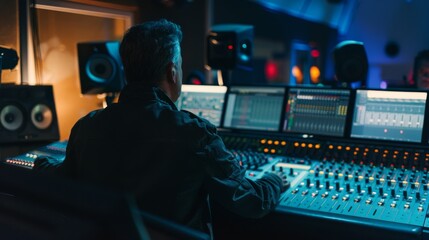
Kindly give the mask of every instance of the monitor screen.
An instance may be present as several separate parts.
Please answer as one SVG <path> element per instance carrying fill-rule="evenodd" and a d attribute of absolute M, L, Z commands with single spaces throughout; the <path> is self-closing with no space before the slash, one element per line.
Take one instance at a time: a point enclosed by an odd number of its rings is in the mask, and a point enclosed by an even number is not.
<path fill-rule="evenodd" d="M 360 138 L 388 140 L 396 141 L 421 142 L 425 111 L 427 92 L 421 92 L 391 91 L 375 90 L 356 90 L 356 97 L 351 133 L 351 137 Z"/>
<path fill-rule="evenodd" d="M 224 104 L 224 100 L 227 89 L 227 86 L 205 85 L 194 85 L 182 84 L 182 91 L 181 95 L 176 103 L 178 109 L 190 111 L 191 112 L 198 116 L 206 119 L 219 128 L 221 122 L 221 118 Z"/>
<path fill-rule="evenodd" d="M 278 131 L 279 127 L 283 102 L 285 91 L 285 87 L 267 87 L 245 86 L 233 86 L 229 89 L 223 126 L 229 128 L 255 130 Z"/>
<path fill-rule="evenodd" d="M 293 132 L 309 134 L 314 134 L 330 136 L 338 136 L 343 137 L 346 123 L 347 112 L 350 96 L 350 90 L 343 89 L 307 88 L 297 88 L 290 88 L 288 93 L 287 102 L 285 108 L 285 117 L 283 125 L 283 132 Z"/>

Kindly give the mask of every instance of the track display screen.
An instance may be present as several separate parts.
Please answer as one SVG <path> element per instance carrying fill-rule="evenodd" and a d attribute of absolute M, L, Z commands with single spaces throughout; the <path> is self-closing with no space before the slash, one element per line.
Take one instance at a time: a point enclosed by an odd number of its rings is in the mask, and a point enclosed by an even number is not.
<path fill-rule="evenodd" d="M 388 91 L 378 90 L 356 90 L 356 102 L 355 102 L 353 119 L 351 131 L 351 137 L 358 138 L 376 139 L 398 141 L 414 142 L 418 143 L 422 141 L 422 136 L 426 104 L 427 92 Z"/>
<path fill-rule="evenodd" d="M 285 90 L 285 87 L 275 87 L 233 86 L 229 89 L 225 113 L 223 127 L 230 128 L 255 130 L 278 131 L 279 127 Z"/>
<path fill-rule="evenodd" d="M 285 119 L 283 125 L 283 132 L 291 132 L 322 135 L 329 136 L 343 136 L 346 124 L 348 106 L 350 98 L 350 90 L 343 90 L 318 88 L 290 88 L 288 94 L 285 109 Z"/>

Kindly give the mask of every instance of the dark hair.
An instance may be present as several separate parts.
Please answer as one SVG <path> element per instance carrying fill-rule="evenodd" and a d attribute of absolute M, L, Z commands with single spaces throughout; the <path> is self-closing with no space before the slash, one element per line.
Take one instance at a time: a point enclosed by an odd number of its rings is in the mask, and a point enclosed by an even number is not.
<path fill-rule="evenodd" d="M 417 82 L 418 71 L 421 66 L 423 61 L 429 61 L 429 50 L 421 50 L 416 56 L 414 60 L 413 71 L 413 75 L 412 77 L 413 81 L 412 85 L 417 86 L 418 83 Z"/>
<path fill-rule="evenodd" d="M 156 84 L 162 77 L 169 62 L 177 63 L 180 54 L 180 43 L 182 39 L 182 32 L 180 26 L 165 19 L 161 19 L 157 21 L 149 21 L 141 24 L 135 25 L 126 31 L 120 45 L 120 53 L 125 73 L 128 83 L 135 82 L 143 82 L 146 84 Z"/>

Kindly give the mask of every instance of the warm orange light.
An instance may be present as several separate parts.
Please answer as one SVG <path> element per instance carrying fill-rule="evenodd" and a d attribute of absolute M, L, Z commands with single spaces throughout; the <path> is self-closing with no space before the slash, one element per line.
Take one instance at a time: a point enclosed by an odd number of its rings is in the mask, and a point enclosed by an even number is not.
<path fill-rule="evenodd" d="M 292 75 L 296 78 L 296 82 L 299 84 L 303 83 L 303 74 L 301 70 L 298 66 L 294 66 L 292 69 Z"/>
<path fill-rule="evenodd" d="M 310 74 L 311 82 L 313 83 L 317 83 L 319 82 L 320 72 L 319 68 L 316 66 L 312 66 L 310 69 Z"/>

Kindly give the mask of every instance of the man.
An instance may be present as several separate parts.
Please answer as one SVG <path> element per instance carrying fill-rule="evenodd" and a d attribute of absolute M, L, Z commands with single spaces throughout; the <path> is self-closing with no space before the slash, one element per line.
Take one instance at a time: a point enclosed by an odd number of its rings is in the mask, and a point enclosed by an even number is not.
<path fill-rule="evenodd" d="M 164 19 L 144 23 L 131 27 L 125 34 L 120 46 L 120 53 L 128 83 L 121 93 L 118 103 L 111 104 L 105 109 L 92 112 L 78 121 L 72 129 L 67 148 L 65 161 L 55 170 L 64 175 L 79 180 L 95 183 L 133 193 L 141 209 L 177 222 L 206 232 L 210 231 L 210 217 L 208 197 L 227 209 L 241 216 L 255 218 L 263 216 L 276 207 L 285 180 L 273 173 L 266 174 L 261 180 L 253 181 L 245 178 L 245 171 L 231 153 L 227 150 L 214 125 L 189 112 L 178 110 L 174 104 L 181 94 L 182 76 L 182 61 L 180 43 L 183 36 L 179 26 Z M 36 169 L 43 165 L 43 161 L 36 161 Z"/>
<path fill-rule="evenodd" d="M 421 50 L 417 55 L 414 60 L 413 73 L 413 81 L 417 88 L 424 89 L 429 89 L 429 50 Z"/>

